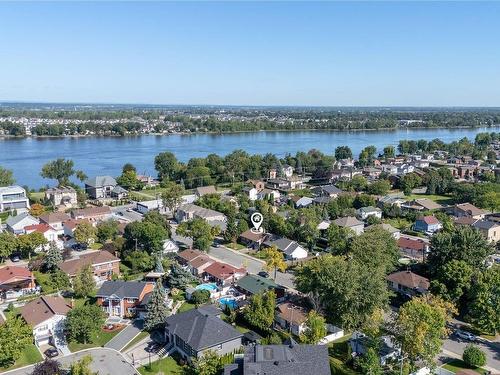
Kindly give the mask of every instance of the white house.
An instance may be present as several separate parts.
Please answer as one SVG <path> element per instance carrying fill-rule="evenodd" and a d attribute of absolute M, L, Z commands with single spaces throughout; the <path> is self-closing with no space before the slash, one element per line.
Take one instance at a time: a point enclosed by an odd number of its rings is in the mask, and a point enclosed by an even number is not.
<path fill-rule="evenodd" d="M 179 247 L 178 246 L 174 241 L 170 240 L 167 240 L 163 242 L 163 252 L 164 254 L 171 253 L 176 253 L 179 251 Z"/>
<path fill-rule="evenodd" d="M 146 215 L 149 211 L 158 210 L 159 210 L 163 208 L 163 204 L 162 200 L 148 200 L 150 201 L 146 201 L 138 202 L 136 204 L 136 210 L 141 213 Z"/>
<path fill-rule="evenodd" d="M 39 223 L 41 224 L 29 225 L 24 228 L 26 234 L 36 232 L 41 233 L 48 242 L 54 243 L 61 250 L 64 246 L 62 241 L 58 239 L 59 232 L 49 225 L 45 223 Z M 45 249 L 41 247 L 34 250 L 37 252 Z"/>
<path fill-rule="evenodd" d="M 258 190 L 254 187 L 250 186 L 246 186 L 243 188 L 243 192 L 248 196 L 249 200 L 254 201 L 258 199 Z"/>
<path fill-rule="evenodd" d="M 28 198 L 25 189 L 20 186 L 16 185 L 0 187 L 0 212 L 15 210 L 19 213 L 28 211 L 30 207 Z"/>
<path fill-rule="evenodd" d="M 379 219 L 383 218 L 382 217 L 382 210 L 377 207 L 370 206 L 366 207 L 361 207 L 361 208 L 357 210 L 357 216 L 362 220 L 366 220 L 368 217 L 373 216 Z"/>
<path fill-rule="evenodd" d="M 21 314 L 24 319 L 33 329 L 34 342 L 38 346 L 49 344 L 57 344 L 56 335 L 63 335 L 64 325 L 67 313 L 71 310 L 71 308 L 62 297 L 42 296 L 28 303 L 21 308 Z"/>
<path fill-rule="evenodd" d="M 24 212 L 16 216 L 9 216 L 6 221 L 7 229 L 15 234 L 24 234 L 25 230 L 24 228 L 31 225 L 35 225 L 39 224 L 39 220 L 28 213 Z"/>
<path fill-rule="evenodd" d="M 275 246 L 285 255 L 286 259 L 294 260 L 307 258 L 308 254 L 307 250 L 306 250 L 300 245 L 296 242 L 284 237 L 277 239 L 271 239 L 264 242 L 264 245 L 268 247 Z"/>
<path fill-rule="evenodd" d="M 54 212 L 50 213 L 46 213 L 40 216 L 39 218 L 41 223 L 44 223 L 48 225 L 57 231 L 58 235 L 63 235 L 64 231 L 64 225 L 63 227 L 64 222 L 70 220 L 70 216 L 64 213 L 60 212 Z"/>

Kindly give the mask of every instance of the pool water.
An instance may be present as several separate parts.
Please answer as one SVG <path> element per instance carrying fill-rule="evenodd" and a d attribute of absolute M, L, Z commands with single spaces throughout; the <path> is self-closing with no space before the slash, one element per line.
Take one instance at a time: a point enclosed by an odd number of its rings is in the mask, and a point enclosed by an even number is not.
<path fill-rule="evenodd" d="M 217 285 L 213 283 L 203 283 L 205 284 L 201 284 L 195 287 L 196 290 L 208 290 L 209 292 L 213 292 L 218 290 Z"/>
<path fill-rule="evenodd" d="M 224 297 L 226 298 L 220 298 L 219 303 L 223 306 L 227 306 L 232 309 L 236 309 L 238 306 L 238 305 L 237 301 L 233 298 Z"/>

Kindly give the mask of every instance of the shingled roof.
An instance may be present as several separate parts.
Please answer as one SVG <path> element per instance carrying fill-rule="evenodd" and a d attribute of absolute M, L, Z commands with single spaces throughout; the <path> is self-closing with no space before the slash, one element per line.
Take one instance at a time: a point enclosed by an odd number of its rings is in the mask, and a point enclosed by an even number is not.
<path fill-rule="evenodd" d="M 166 326 L 170 332 L 178 336 L 192 348 L 197 351 L 205 349 L 236 339 L 243 337 L 243 335 L 230 325 L 226 323 L 216 316 L 208 312 L 208 310 L 193 309 L 182 313 L 178 313 L 170 316 L 166 319 Z"/>
<path fill-rule="evenodd" d="M 28 324 L 35 326 L 56 315 L 66 315 L 71 309 L 71 308 L 62 297 L 42 296 L 28 303 L 21 308 L 21 315 Z"/>

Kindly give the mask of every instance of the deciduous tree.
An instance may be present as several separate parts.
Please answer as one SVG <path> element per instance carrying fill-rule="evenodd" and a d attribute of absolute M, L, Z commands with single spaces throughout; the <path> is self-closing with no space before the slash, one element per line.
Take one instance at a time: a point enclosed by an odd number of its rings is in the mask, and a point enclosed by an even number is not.
<path fill-rule="evenodd" d="M 94 336 L 101 328 L 105 320 L 105 315 L 100 306 L 92 304 L 77 306 L 68 312 L 65 327 L 66 328 L 69 341 L 74 341 L 85 344 L 91 343 Z"/>
<path fill-rule="evenodd" d="M 493 334 L 500 331 L 500 265 L 495 265 L 479 274 L 477 280 L 473 283 L 470 294 L 469 312 L 470 318 L 474 326 L 487 333 Z"/>
<path fill-rule="evenodd" d="M 167 182 L 163 184 L 164 190 L 161 196 L 164 207 L 168 208 L 172 213 L 182 202 L 182 196 L 185 192 L 183 187 L 181 185 L 171 181 L 167 181 Z"/>
<path fill-rule="evenodd" d="M 20 356 L 22 352 L 32 341 L 32 328 L 27 324 L 24 321 L 21 317 L 8 317 L 6 321 L 0 326 L 0 367 L 7 367 L 13 364 Z"/>
<path fill-rule="evenodd" d="M 301 341 L 307 344 L 318 344 L 320 340 L 324 338 L 327 334 L 326 325 L 325 319 L 315 311 L 311 310 L 308 314 L 305 323 L 305 329 L 300 337 Z"/>
<path fill-rule="evenodd" d="M 14 184 L 15 182 L 15 180 L 13 176 L 13 172 L 11 170 L 7 169 L 4 168 L 0 166 L 0 186 L 9 186 Z"/>
<path fill-rule="evenodd" d="M 285 272 L 287 265 L 284 258 L 283 254 L 276 246 L 272 246 L 263 250 L 263 254 L 266 261 L 265 269 L 269 272 L 274 270 L 274 279 L 276 278 L 277 270 L 280 270 L 281 272 Z"/>
<path fill-rule="evenodd" d="M 250 299 L 250 303 L 244 308 L 243 315 L 246 321 L 251 325 L 263 331 L 269 331 L 275 317 L 276 299 L 277 298 L 273 290 L 253 295 Z"/>
<path fill-rule="evenodd" d="M 462 358 L 465 363 L 470 366 L 475 368 L 483 366 L 486 364 L 486 354 L 477 346 L 472 344 L 468 344 L 464 350 Z"/>
<path fill-rule="evenodd" d="M 44 178 L 52 179 L 56 179 L 60 186 L 69 184 L 69 178 L 76 173 L 73 168 L 74 164 L 72 160 L 67 160 L 63 158 L 58 159 L 54 160 L 47 163 L 43 166 L 40 175 Z"/>
<path fill-rule="evenodd" d="M 73 289 L 75 293 L 76 297 L 83 297 L 90 296 L 96 287 L 96 283 L 94 277 L 91 265 L 85 265 L 82 269 L 78 271 L 73 281 Z"/>
<path fill-rule="evenodd" d="M 74 237 L 77 242 L 86 244 L 90 245 L 96 240 L 97 236 L 97 230 L 91 223 L 87 222 L 81 222 L 76 225 L 74 232 Z"/>
<path fill-rule="evenodd" d="M 210 226 L 208 222 L 200 218 L 194 218 L 194 219 L 180 224 L 177 229 L 177 234 L 183 236 L 192 238 L 193 242 L 193 247 L 200 250 L 204 251 L 208 251 L 210 247 L 214 240 L 215 236 L 218 232 L 218 228 Z"/>

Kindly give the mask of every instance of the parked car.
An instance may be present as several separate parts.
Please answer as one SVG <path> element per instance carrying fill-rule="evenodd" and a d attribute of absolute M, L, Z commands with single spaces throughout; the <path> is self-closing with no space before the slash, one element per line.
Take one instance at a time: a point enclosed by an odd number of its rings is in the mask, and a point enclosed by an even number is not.
<path fill-rule="evenodd" d="M 19 262 L 21 258 L 20 259 L 20 254 L 18 253 L 14 253 L 12 254 L 11 254 L 10 258 L 12 262 Z"/>
<path fill-rule="evenodd" d="M 468 341 L 476 341 L 477 339 L 477 337 L 471 333 L 466 331 L 460 330 L 456 330 L 455 333 L 458 338 Z"/>
<path fill-rule="evenodd" d="M 72 249 L 76 251 L 80 251 L 87 250 L 87 244 L 81 243 L 76 243 L 72 245 Z"/>
<path fill-rule="evenodd" d="M 59 353 L 57 349 L 53 347 L 50 348 L 44 351 L 44 355 L 49 358 L 53 358 L 59 355 Z"/>
<path fill-rule="evenodd" d="M 259 273 L 258 271 L 258 276 L 264 277 L 265 278 L 269 278 L 269 273 L 265 271 L 260 271 Z"/>

